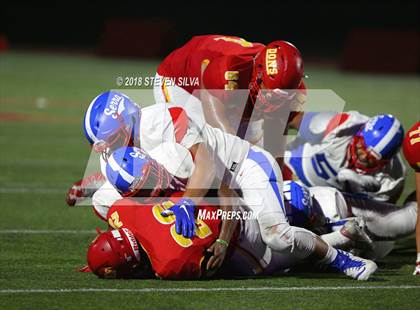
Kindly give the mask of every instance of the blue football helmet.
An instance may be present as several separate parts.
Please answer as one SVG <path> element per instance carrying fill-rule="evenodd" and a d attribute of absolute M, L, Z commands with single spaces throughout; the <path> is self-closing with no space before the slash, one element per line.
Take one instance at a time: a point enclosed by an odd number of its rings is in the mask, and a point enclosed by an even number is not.
<path fill-rule="evenodd" d="M 139 145 L 139 131 L 141 115 L 141 111 L 140 107 L 124 94 L 114 91 L 107 91 L 97 96 L 90 104 L 85 114 L 84 121 L 84 133 L 90 144 L 94 145 L 95 150 L 99 152 L 113 146 Z"/>
<path fill-rule="evenodd" d="M 349 167 L 367 173 L 372 173 L 377 171 L 386 165 L 399 150 L 404 138 L 404 132 L 403 127 L 399 121 L 393 115 L 378 115 L 371 118 L 358 132 L 353 139 L 349 147 Z"/>
<path fill-rule="evenodd" d="M 122 196 L 126 197 L 135 196 L 144 198 L 143 202 L 147 203 L 152 201 L 156 203 L 155 197 L 164 197 L 165 192 L 169 187 L 171 177 L 165 168 L 154 160 L 139 148 L 133 147 L 120 147 L 109 156 L 106 166 L 106 176 L 109 181 L 118 191 Z"/>
<path fill-rule="evenodd" d="M 286 203 L 286 215 L 292 225 L 297 226 L 305 227 L 311 216 L 313 203 L 312 202 L 312 198 L 307 188 L 293 181 L 284 181 L 283 186 L 284 199 Z"/>

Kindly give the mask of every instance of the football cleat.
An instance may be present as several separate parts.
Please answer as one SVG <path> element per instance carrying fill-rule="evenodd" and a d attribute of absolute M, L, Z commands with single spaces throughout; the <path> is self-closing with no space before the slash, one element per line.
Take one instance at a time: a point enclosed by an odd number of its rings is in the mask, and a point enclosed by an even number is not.
<path fill-rule="evenodd" d="M 339 270 L 348 276 L 354 279 L 359 280 L 368 280 L 371 275 L 377 270 L 377 266 L 375 262 L 355 256 L 347 252 L 341 250 L 337 250 L 337 255 L 333 262 L 329 265 L 332 267 Z"/>
<path fill-rule="evenodd" d="M 340 230 L 340 233 L 352 241 L 356 247 L 365 247 L 372 248 L 373 242 L 366 232 L 364 230 L 364 222 L 362 218 L 351 218 L 346 222 Z"/>

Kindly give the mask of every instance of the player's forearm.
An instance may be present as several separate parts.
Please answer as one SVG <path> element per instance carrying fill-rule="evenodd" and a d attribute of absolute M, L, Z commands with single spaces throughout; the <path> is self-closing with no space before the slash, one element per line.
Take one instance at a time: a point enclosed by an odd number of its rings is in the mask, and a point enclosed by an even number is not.
<path fill-rule="evenodd" d="M 221 129 L 225 132 L 236 135 L 236 129 L 232 128 L 230 122 L 227 118 L 225 105 L 219 100 L 215 97 L 210 94 L 207 90 L 203 89 L 202 92 L 202 97 L 203 103 L 202 105 L 206 121 L 210 126 Z"/>
<path fill-rule="evenodd" d="M 193 154 L 195 158 L 194 162 L 195 166 L 194 170 L 191 176 L 188 181 L 183 197 L 187 197 L 193 200 L 195 204 L 198 204 L 206 194 L 210 188 L 214 178 L 214 164 L 209 152 L 204 144 L 197 144 L 190 149 Z"/>
<path fill-rule="evenodd" d="M 238 196 L 234 191 L 227 186 L 222 184 L 222 185 L 218 192 L 219 192 L 220 208 L 226 212 L 230 212 L 236 210 L 236 207 L 231 200 Z M 229 243 L 238 224 L 238 219 L 225 219 L 222 223 L 221 230 L 219 235 L 219 239 L 221 239 Z"/>
<path fill-rule="evenodd" d="M 288 131 L 286 121 L 285 119 L 279 119 L 266 119 L 264 122 L 264 148 L 268 151 L 275 157 L 278 164 L 282 168 L 284 161 L 284 152 L 286 147 L 287 139 L 287 135 Z"/>
<path fill-rule="evenodd" d="M 297 112 L 293 118 L 292 118 L 288 124 L 288 127 L 297 130 L 299 130 L 300 125 L 302 121 L 304 113 L 302 112 Z"/>

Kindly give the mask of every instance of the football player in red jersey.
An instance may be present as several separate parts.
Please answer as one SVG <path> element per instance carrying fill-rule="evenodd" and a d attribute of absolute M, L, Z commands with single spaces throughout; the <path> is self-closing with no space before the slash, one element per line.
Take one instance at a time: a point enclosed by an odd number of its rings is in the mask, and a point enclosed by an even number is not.
<path fill-rule="evenodd" d="M 406 134 L 405 138 L 403 142 L 403 152 L 406 159 L 410 166 L 415 170 L 416 190 L 417 205 L 420 206 L 420 122 L 417 122 Z M 417 211 L 416 236 L 416 244 L 417 254 L 416 267 L 413 275 L 420 275 L 420 215 Z"/>
<path fill-rule="evenodd" d="M 283 41 L 273 41 L 266 46 L 259 43 L 252 43 L 236 36 L 212 35 L 204 35 L 194 37 L 183 46 L 177 49 L 165 58 L 158 68 L 155 80 L 154 93 L 156 102 L 164 102 L 184 107 L 188 113 L 200 117 L 204 114 L 206 121 L 212 126 L 244 138 L 253 144 L 262 145 L 264 135 L 263 124 L 269 120 L 275 119 L 264 126 L 277 131 L 284 132 L 287 123 L 295 129 L 300 114 L 291 111 L 299 110 L 305 99 L 306 89 L 303 79 L 303 61 L 299 50 L 289 42 Z M 279 142 L 277 134 L 275 141 L 267 141 L 267 135 L 265 139 L 265 148 L 275 155 L 281 155 L 278 148 Z"/>
<path fill-rule="evenodd" d="M 198 279 L 205 275 L 206 266 L 210 253 L 205 251 L 217 240 L 221 220 L 217 219 L 207 220 L 196 220 L 197 229 L 195 237 L 191 239 L 176 233 L 175 228 L 175 216 L 162 217 L 161 212 L 167 208 L 173 206 L 174 202 L 168 201 L 158 204 L 139 204 L 130 199 L 122 199 L 115 203 L 108 213 L 107 218 L 108 223 L 114 230 L 102 233 L 93 241 L 89 248 L 87 256 L 89 268 L 100 277 L 108 278 L 123 277 L 157 277 L 165 279 Z M 202 205 L 200 209 L 213 209 Z"/>

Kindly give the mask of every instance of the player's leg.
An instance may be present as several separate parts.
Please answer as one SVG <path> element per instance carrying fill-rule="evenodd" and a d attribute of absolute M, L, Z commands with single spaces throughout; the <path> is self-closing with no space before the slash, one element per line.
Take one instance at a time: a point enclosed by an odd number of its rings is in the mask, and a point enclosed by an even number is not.
<path fill-rule="evenodd" d="M 232 252 L 225 267 L 228 266 L 230 270 L 234 271 L 235 275 L 245 276 L 270 275 L 274 273 L 278 274 L 299 263 L 301 261 L 291 255 L 286 255 L 272 250 L 263 242 L 258 222 L 254 219 L 242 219 L 240 222 L 240 226 L 239 235 Z"/>
<path fill-rule="evenodd" d="M 372 241 L 363 229 L 364 227 L 364 221 L 360 218 L 350 218 L 349 208 L 345 199 L 341 192 L 334 188 L 330 187 L 321 187 L 317 186 L 308 188 L 310 194 L 311 194 L 313 203 L 318 205 L 326 219 L 325 230 L 331 232 L 320 235 L 323 240 L 335 248 L 348 249 L 355 246 L 370 247 L 372 243 Z"/>
<path fill-rule="evenodd" d="M 414 233 L 415 229 L 417 214 L 417 203 L 412 201 L 400 206 L 392 204 L 345 194 L 344 196 L 347 202 L 347 204 L 351 206 L 351 211 L 355 216 L 362 217 L 365 222 L 365 228 L 374 240 L 394 240 Z"/>
<path fill-rule="evenodd" d="M 239 175 L 238 182 L 243 193 L 243 197 L 247 206 L 254 212 L 257 218 L 260 228 L 262 239 L 272 250 L 287 254 L 291 254 L 300 259 L 303 259 L 311 255 L 324 263 L 334 267 L 342 271 L 353 278 L 362 279 L 367 279 L 377 268 L 373 262 L 353 257 L 348 253 L 335 249 L 323 241 L 320 237 L 305 229 L 289 225 L 284 207 L 282 188 L 282 180 L 280 170 L 274 159 L 268 152 L 256 147 L 252 147 L 250 151 L 247 159 L 243 164 L 238 174 Z"/>

